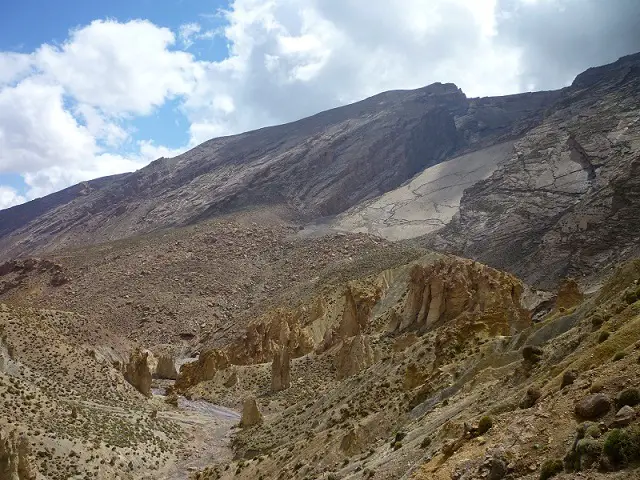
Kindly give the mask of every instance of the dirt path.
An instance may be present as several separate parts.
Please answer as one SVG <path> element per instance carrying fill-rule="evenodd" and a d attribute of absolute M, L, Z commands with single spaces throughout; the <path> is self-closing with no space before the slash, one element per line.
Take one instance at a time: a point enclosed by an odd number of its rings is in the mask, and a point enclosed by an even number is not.
<path fill-rule="evenodd" d="M 230 429 L 240 421 L 240 415 L 235 411 L 201 400 L 193 401 L 180 397 L 177 410 L 158 412 L 158 416 L 172 420 L 182 425 L 188 436 L 185 440 L 185 447 L 178 462 L 157 478 L 164 480 L 188 480 L 190 474 L 211 464 L 232 459 L 232 452 L 230 446 Z"/>

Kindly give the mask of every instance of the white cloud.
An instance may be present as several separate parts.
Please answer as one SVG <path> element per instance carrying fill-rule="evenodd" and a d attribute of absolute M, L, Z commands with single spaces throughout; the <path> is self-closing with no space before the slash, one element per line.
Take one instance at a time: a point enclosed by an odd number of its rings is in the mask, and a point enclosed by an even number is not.
<path fill-rule="evenodd" d="M 64 87 L 67 93 L 81 103 L 97 107 L 108 113 L 122 113 L 147 114 L 170 98 L 190 93 L 194 86 L 197 64 L 188 52 L 168 50 L 175 41 L 175 36 L 169 29 L 159 27 L 147 21 L 137 20 L 125 23 L 111 21 L 95 21 L 83 28 L 73 31 L 69 40 L 60 47 L 44 45 L 35 53 L 36 63 L 42 72 Z"/>
<path fill-rule="evenodd" d="M 32 60 L 30 55 L 11 52 L 0 52 L 0 86 L 11 83 L 18 80 L 29 72 L 32 66 Z"/>
<path fill-rule="evenodd" d="M 22 203 L 26 200 L 23 196 L 19 195 L 17 191 L 10 187 L 4 186 L 0 186 L 0 210 L 8 208 Z"/>

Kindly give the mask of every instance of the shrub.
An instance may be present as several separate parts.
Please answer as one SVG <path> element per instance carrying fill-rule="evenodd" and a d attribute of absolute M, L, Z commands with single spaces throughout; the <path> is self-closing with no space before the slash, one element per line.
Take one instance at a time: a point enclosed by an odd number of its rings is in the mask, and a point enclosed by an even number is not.
<path fill-rule="evenodd" d="M 608 339 L 611 333 L 605 330 L 601 332 L 598 338 L 599 343 L 602 343 Z"/>
<path fill-rule="evenodd" d="M 429 447 L 431 443 L 431 438 L 429 437 L 425 437 L 421 443 L 420 446 L 421 448 L 425 449 Z"/>
<path fill-rule="evenodd" d="M 599 329 L 605 321 L 602 315 L 598 313 L 595 313 L 591 318 L 591 322 L 594 329 Z"/>
<path fill-rule="evenodd" d="M 637 428 L 631 428 L 627 429 L 615 429 L 610 431 L 604 440 L 603 451 L 612 462 L 617 465 L 624 465 L 630 462 L 640 459 L 640 430 Z"/>
<path fill-rule="evenodd" d="M 625 295 L 624 299 L 627 304 L 632 304 L 639 300 L 640 298 L 640 286 L 637 286 L 637 287 L 629 289 Z"/>
<path fill-rule="evenodd" d="M 398 441 L 393 444 L 393 449 L 396 450 L 400 449 L 402 446 L 402 442 Z"/>
<path fill-rule="evenodd" d="M 563 471 L 563 461 L 556 459 L 554 460 L 547 460 L 542 464 L 541 469 L 540 476 L 540 480 L 546 480 L 555 476 Z"/>
<path fill-rule="evenodd" d="M 491 417 L 489 416 L 483 416 L 480 420 L 478 424 L 477 434 L 479 435 L 483 435 L 485 433 L 493 427 L 493 421 Z"/>
<path fill-rule="evenodd" d="M 640 390 L 633 388 L 623 390 L 616 399 L 616 404 L 618 408 L 625 406 L 630 406 L 632 407 L 640 404 Z"/>
<path fill-rule="evenodd" d="M 613 361 L 618 361 L 623 359 L 626 355 L 626 353 L 622 351 L 617 351 L 619 352 L 616 352 L 613 358 Z"/>

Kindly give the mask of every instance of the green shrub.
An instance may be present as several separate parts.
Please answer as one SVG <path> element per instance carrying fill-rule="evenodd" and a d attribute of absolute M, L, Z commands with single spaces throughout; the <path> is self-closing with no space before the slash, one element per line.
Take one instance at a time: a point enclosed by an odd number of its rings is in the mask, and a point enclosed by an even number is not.
<path fill-rule="evenodd" d="M 598 313 L 595 313 L 591 318 L 592 327 L 597 330 L 601 327 L 605 320 L 604 319 L 602 315 Z"/>
<path fill-rule="evenodd" d="M 608 339 L 611 333 L 605 330 L 601 332 L 598 338 L 599 343 L 602 343 Z"/>
<path fill-rule="evenodd" d="M 406 433 L 402 431 L 400 431 L 396 433 L 394 441 L 396 442 L 400 442 L 401 441 L 406 437 Z"/>
<path fill-rule="evenodd" d="M 634 461 L 640 459 L 640 431 L 637 427 L 626 429 L 614 429 L 609 432 L 604 441 L 603 450 L 612 463 L 619 465 L 624 465 Z"/>
<path fill-rule="evenodd" d="M 398 441 L 393 444 L 393 449 L 396 450 L 400 449 L 402 446 L 402 442 Z"/>
<path fill-rule="evenodd" d="M 425 449 L 429 447 L 431 443 L 431 438 L 427 436 L 427 437 L 424 438 L 420 445 L 421 448 Z"/>
<path fill-rule="evenodd" d="M 547 480 L 562 472 L 564 467 L 563 466 L 563 461 L 556 459 L 554 460 L 547 460 L 542 464 L 541 469 L 540 476 L 540 480 Z"/>
<path fill-rule="evenodd" d="M 493 421 L 491 417 L 489 416 L 483 416 L 480 420 L 478 424 L 477 434 L 482 435 L 488 431 L 493 427 Z"/>
<path fill-rule="evenodd" d="M 618 361 L 623 359 L 626 355 L 626 353 L 622 351 L 617 351 L 619 352 L 616 352 L 613 358 L 613 361 Z"/>
<path fill-rule="evenodd" d="M 616 400 L 616 404 L 618 408 L 625 406 L 630 406 L 632 407 L 640 404 L 640 390 L 633 388 L 623 390 L 617 397 Z"/>
<path fill-rule="evenodd" d="M 628 290 L 625 295 L 624 299 L 627 304 L 632 304 L 639 300 L 640 298 L 640 286 L 638 286 L 634 288 L 633 287 Z"/>

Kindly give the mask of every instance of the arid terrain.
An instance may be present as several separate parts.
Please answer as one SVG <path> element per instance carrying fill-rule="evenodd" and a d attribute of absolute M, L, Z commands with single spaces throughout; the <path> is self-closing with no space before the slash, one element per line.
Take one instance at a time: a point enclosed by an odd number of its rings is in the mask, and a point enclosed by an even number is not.
<path fill-rule="evenodd" d="M 558 91 L 473 99 L 451 84 L 437 84 L 414 91 L 390 92 L 289 124 L 210 141 L 174 159 L 160 159 L 135 173 L 100 179 L 0 212 L 0 480 L 71 479 L 452 479 L 640 479 L 640 279 L 638 166 L 640 162 L 640 53 L 582 73 L 570 86 Z"/>

